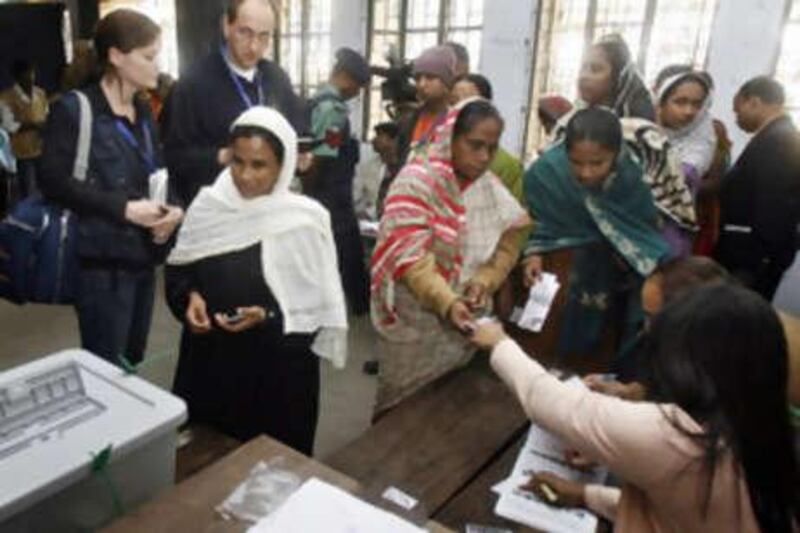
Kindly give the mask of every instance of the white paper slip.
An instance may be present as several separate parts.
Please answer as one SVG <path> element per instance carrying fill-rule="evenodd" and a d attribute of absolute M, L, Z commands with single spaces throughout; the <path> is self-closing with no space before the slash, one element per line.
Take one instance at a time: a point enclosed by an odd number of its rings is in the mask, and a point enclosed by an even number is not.
<path fill-rule="evenodd" d="M 541 332 L 548 315 L 554 299 L 560 287 L 557 277 L 554 274 L 545 272 L 541 276 L 540 280 L 530 288 L 528 300 L 523 308 L 515 308 L 511 316 L 511 320 L 517 324 L 520 328 L 535 332 Z"/>
<path fill-rule="evenodd" d="M 540 501 L 533 493 L 516 489 L 513 493 L 501 496 L 495 507 L 496 514 L 522 524 L 551 533 L 594 533 L 597 526 L 597 517 L 590 512 L 582 509 L 575 509 L 557 508 Z"/>
<path fill-rule="evenodd" d="M 414 508 L 419 501 L 399 489 L 395 487 L 388 487 L 382 494 L 383 498 L 394 503 L 407 510 Z"/>
<path fill-rule="evenodd" d="M 516 489 L 525 484 L 529 481 L 530 477 L 526 476 L 512 476 L 492 486 L 491 490 L 497 494 L 502 495 L 513 492 Z"/>
<path fill-rule="evenodd" d="M 302 485 L 281 507 L 249 529 L 249 533 L 424 533 L 426 531 L 417 527 L 397 516 L 373 506 L 340 489 L 315 478 L 311 478 Z"/>
<path fill-rule="evenodd" d="M 379 222 L 375 221 L 365 220 L 362 219 L 358 221 L 360 233 L 363 236 L 376 237 L 379 232 Z"/>

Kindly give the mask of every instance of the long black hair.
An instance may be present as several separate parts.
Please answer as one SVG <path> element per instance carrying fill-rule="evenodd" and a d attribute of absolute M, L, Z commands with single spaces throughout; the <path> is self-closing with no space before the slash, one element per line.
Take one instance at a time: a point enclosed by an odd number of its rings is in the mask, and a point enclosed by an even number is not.
<path fill-rule="evenodd" d="M 670 416 L 670 423 L 704 449 L 704 462 L 707 473 L 707 490 L 703 511 L 708 511 L 715 470 L 719 459 L 727 453 L 732 453 L 746 480 L 751 504 L 761 529 L 770 532 L 791 532 L 793 521 L 800 524 L 800 483 L 787 402 L 788 360 L 786 342 L 780 321 L 771 306 L 754 292 L 728 284 L 712 284 L 700 287 L 670 303 L 654 320 L 646 342 L 650 367 L 647 388 L 650 399 L 657 402 L 676 404 L 704 428 L 702 433 L 691 432 Z"/>
<path fill-rule="evenodd" d="M 453 139 L 470 131 L 479 123 L 486 119 L 490 118 L 496 120 L 503 129 L 504 125 L 504 120 L 495 106 L 489 101 L 483 99 L 479 99 L 465 105 L 459 114 L 454 125 L 453 134 Z"/>
<path fill-rule="evenodd" d="M 567 123 L 565 137 L 565 145 L 568 152 L 577 142 L 588 141 L 594 142 L 614 153 L 618 153 L 622 147 L 623 139 L 621 124 L 617 116 L 610 109 L 602 107 L 590 107 L 576 112 Z"/>

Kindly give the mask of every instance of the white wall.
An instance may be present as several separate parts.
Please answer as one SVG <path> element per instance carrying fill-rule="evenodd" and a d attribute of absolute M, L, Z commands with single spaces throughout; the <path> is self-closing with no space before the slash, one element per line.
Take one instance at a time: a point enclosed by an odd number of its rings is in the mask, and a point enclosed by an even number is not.
<path fill-rule="evenodd" d="M 514 154 L 522 153 L 523 142 L 527 119 L 536 28 L 537 12 L 540 4 L 539 0 L 485 0 L 484 9 L 484 25 L 481 52 L 481 74 L 485 75 L 492 83 L 494 92 L 494 101 L 507 123 L 501 145 Z"/>
<path fill-rule="evenodd" d="M 716 91 L 713 114 L 725 123 L 734 143 L 734 157 L 738 156 L 750 137 L 737 128 L 732 107 L 733 98 L 740 86 L 752 76 L 772 74 L 780 43 L 782 24 L 786 0 L 720 0 L 712 31 L 707 67 L 715 81 Z"/>

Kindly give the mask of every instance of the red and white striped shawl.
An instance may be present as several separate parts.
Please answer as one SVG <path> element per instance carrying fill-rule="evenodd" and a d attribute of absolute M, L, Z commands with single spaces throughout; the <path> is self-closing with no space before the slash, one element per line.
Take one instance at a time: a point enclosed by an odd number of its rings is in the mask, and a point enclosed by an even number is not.
<path fill-rule="evenodd" d="M 371 302 L 373 322 L 379 331 L 386 333 L 395 328 L 402 328 L 394 303 L 394 284 L 413 265 L 430 252 L 434 255 L 438 271 L 447 282 L 454 286 L 458 282 L 462 264 L 461 247 L 466 219 L 466 214 L 459 182 L 452 165 L 451 144 L 455 122 L 463 106 L 451 110 L 436 127 L 427 144 L 416 147 L 409 160 L 396 177 L 388 193 L 380 226 L 378 241 L 371 262 Z"/>

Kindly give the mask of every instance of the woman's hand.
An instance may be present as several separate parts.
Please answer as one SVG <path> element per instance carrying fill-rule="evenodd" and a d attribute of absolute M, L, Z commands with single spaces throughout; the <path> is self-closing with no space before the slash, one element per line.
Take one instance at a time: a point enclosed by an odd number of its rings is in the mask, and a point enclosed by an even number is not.
<path fill-rule="evenodd" d="M 309 152 L 298 154 L 297 161 L 297 173 L 305 173 L 309 171 L 314 163 L 314 155 Z"/>
<path fill-rule="evenodd" d="M 564 458 L 565 462 L 574 468 L 583 471 L 588 471 L 596 467 L 598 464 L 585 456 L 579 451 L 572 449 L 567 449 L 564 453 Z"/>
<path fill-rule="evenodd" d="M 248 330 L 266 321 L 267 317 L 267 312 L 262 306 L 251 306 L 247 307 L 237 307 L 235 312 L 243 318 L 232 321 L 225 315 L 221 313 L 216 313 L 214 317 L 217 324 L 221 329 L 230 333 L 237 333 Z"/>
<path fill-rule="evenodd" d="M 492 321 L 477 325 L 472 335 L 471 340 L 473 343 L 482 349 L 488 350 L 492 350 L 498 343 L 507 338 L 507 334 L 505 332 L 501 323 L 496 321 Z"/>
<path fill-rule="evenodd" d="M 226 167 L 230 164 L 232 160 L 233 152 L 231 148 L 220 148 L 217 153 L 217 161 L 218 165 L 222 167 Z"/>
<path fill-rule="evenodd" d="M 539 280 L 543 271 L 543 260 L 541 255 L 530 255 L 524 259 L 522 263 L 523 281 L 526 287 L 531 287 Z"/>
<path fill-rule="evenodd" d="M 589 374 L 582 379 L 590 390 L 610 396 L 612 396 L 631 401 L 643 401 L 645 398 L 645 387 L 638 382 L 624 383 L 614 380 L 608 380 L 601 374 Z"/>
<path fill-rule="evenodd" d="M 159 244 L 163 244 L 167 242 L 179 224 L 182 222 L 184 215 L 183 209 L 177 206 L 166 206 L 167 212 L 151 229 L 154 243 Z"/>
<path fill-rule="evenodd" d="M 482 283 L 474 281 L 470 281 L 465 288 L 464 293 L 464 300 L 470 310 L 474 312 L 486 309 L 488 302 L 488 288 Z"/>
<path fill-rule="evenodd" d="M 453 325 L 460 331 L 463 333 L 471 333 L 474 326 L 474 318 L 467 304 L 464 300 L 458 299 L 453 303 L 448 311 L 448 318 Z"/>
<path fill-rule="evenodd" d="M 212 328 L 211 322 L 207 312 L 206 302 L 198 292 L 192 291 L 189 296 L 189 304 L 185 313 L 186 322 L 191 332 L 195 334 L 204 334 L 210 332 Z"/>
<path fill-rule="evenodd" d="M 131 200 L 126 203 L 125 214 L 125 219 L 133 224 L 147 228 L 151 228 L 158 224 L 163 217 L 167 214 L 166 208 L 159 203 L 148 199 L 142 199 L 138 200 Z"/>
<path fill-rule="evenodd" d="M 584 488 L 584 484 L 567 480 L 549 472 L 540 472 L 533 475 L 528 483 L 519 488 L 534 493 L 543 501 L 553 506 L 570 508 L 585 507 Z"/>

